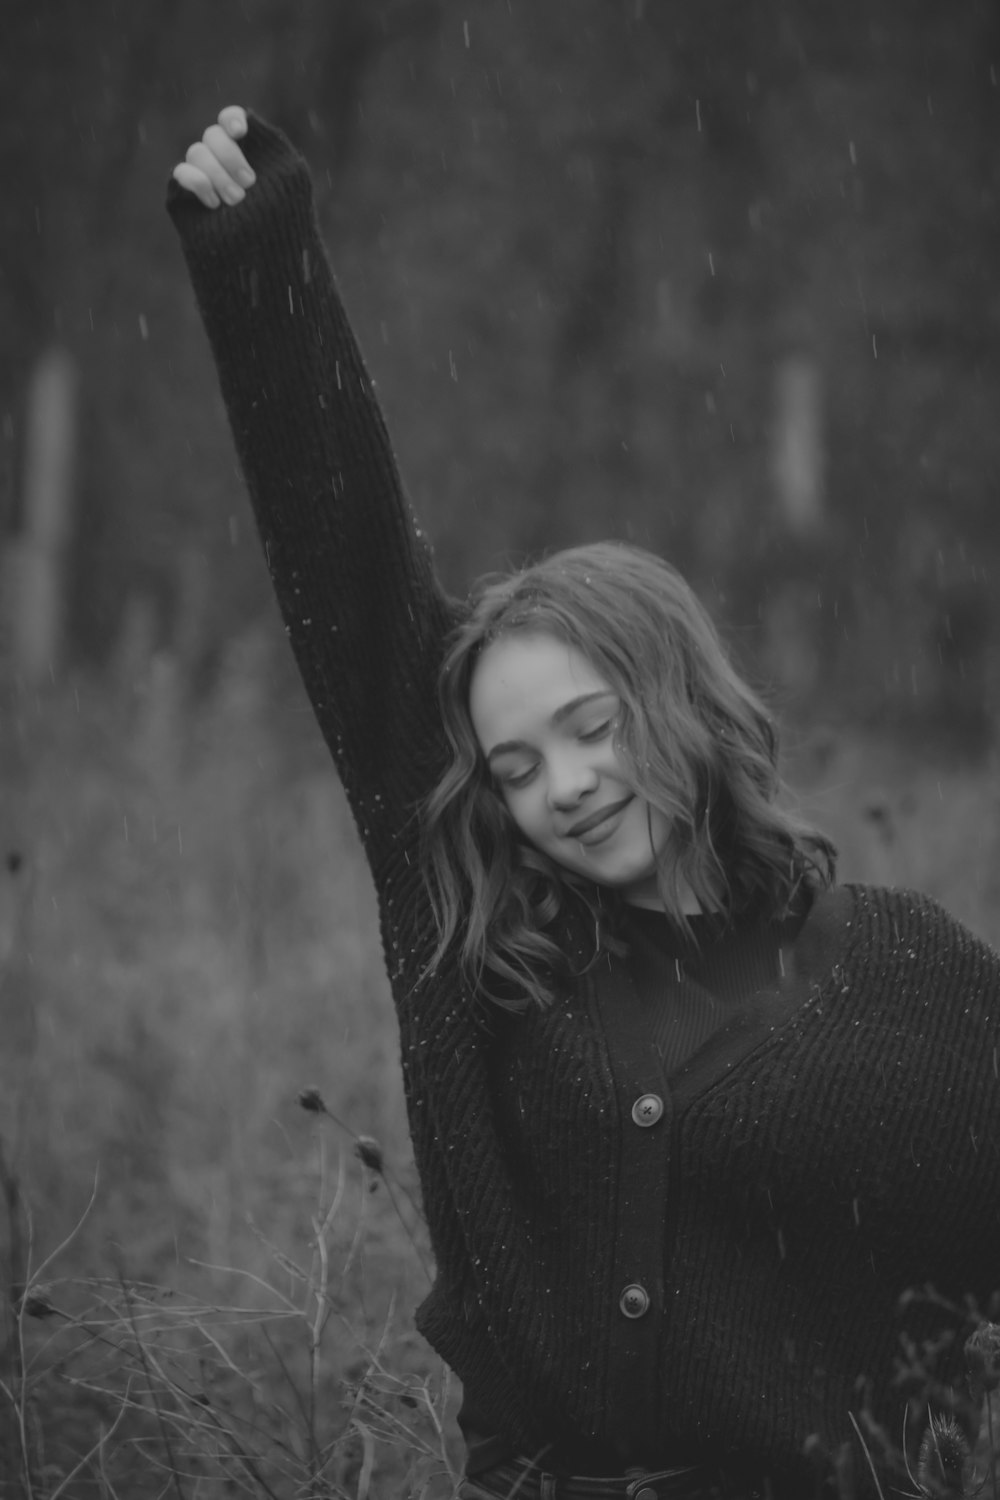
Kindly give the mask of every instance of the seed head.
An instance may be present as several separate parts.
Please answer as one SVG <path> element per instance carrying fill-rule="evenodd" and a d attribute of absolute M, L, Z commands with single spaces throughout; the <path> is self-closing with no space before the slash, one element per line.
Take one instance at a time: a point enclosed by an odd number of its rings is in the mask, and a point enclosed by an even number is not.
<path fill-rule="evenodd" d="M 24 1298 L 23 1306 L 24 1313 L 29 1317 L 40 1319 L 45 1319 L 56 1315 L 57 1310 L 45 1294 L 30 1293 Z"/>
<path fill-rule="evenodd" d="M 947 1416 L 931 1416 L 929 1426 L 920 1446 L 917 1471 L 918 1482 L 926 1493 L 947 1497 L 960 1497 L 964 1495 L 963 1472 L 965 1461 L 969 1455 L 969 1447 L 965 1437 L 954 1418 Z"/>
<path fill-rule="evenodd" d="M 966 1341 L 964 1349 L 967 1370 L 974 1395 L 981 1399 L 983 1394 L 996 1390 L 1000 1384 L 1000 1324 L 985 1322 L 980 1323 Z"/>
<path fill-rule="evenodd" d="M 317 1113 L 327 1113 L 325 1103 L 318 1089 L 312 1087 L 301 1091 L 298 1097 L 298 1103 L 305 1111 Z"/>
<path fill-rule="evenodd" d="M 355 1152 L 365 1166 L 378 1174 L 382 1174 L 384 1170 L 384 1160 L 381 1146 L 375 1139 L 369 1136 L 359 1136 L 356 1141 Z"/>

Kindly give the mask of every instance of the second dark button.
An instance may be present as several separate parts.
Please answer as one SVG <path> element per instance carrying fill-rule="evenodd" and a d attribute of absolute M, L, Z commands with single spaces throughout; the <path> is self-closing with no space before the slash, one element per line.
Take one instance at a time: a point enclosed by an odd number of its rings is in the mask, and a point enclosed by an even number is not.
<path fill-rule="evenodd" d="M 645 1288 L 640 1283 L 632 1283 L 625 1287 L 619 1299 L 619 1305 L 622 1312 L 627 1318 L 634 1319 L 641 1318 L 648 1310 L 650 1303 L 650 1298 Z"/>

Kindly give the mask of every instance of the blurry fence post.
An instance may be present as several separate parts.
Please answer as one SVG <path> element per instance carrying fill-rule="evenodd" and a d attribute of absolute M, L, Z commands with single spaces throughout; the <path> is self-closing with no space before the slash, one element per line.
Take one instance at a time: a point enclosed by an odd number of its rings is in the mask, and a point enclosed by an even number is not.
<path fill-rule="evenodd" d="M 7 558 L 6 593 L 13 669 L 27 684 L 39 683 L 58 661 L 62 629 L 62 594 L 64 557 L 70 534 L 76 437 L 76 368 L 67 350 L 51 347 L 37 361 L 28 392 L 21 531 L 10 546 Z"/>
<path fill-rule="evenodd" d="M 781 358 L 775 371 L 773 416 L 771 442 L 771 472 L 781 516 L 788 529 L 799 535 L 814 535 L 823 524 L 823 398 L 821 374 L 815 357 L 796 351 Z"/>
<path fill-rule="evenodd" d="M 791 544 L 790 555 L 797 560 L 782 581 L 775 585 L 768 604 L 765 632 L 765 650 L 769 664 L 783 688 L 803 697 L 810 696 L 819 681 L 822 663 L 822 642 L 815 587 L 810 584 L 807 565 L 824 533 L 823 381 L 817 358 L 800 349 L 787 352 L 777 360 L 773 385 L 769 464 L 778 527 Z"/>

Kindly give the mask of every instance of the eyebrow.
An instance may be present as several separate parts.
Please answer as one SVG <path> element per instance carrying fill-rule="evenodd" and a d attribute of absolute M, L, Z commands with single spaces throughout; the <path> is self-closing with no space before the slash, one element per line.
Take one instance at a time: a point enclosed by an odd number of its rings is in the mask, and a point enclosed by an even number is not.
<path fill-rule="evenodd" d="M 613 689 L 604 689 L 581 695 L 559 706 L 552 715 L 552 723 L 557 725 L 562 723 L 581 707 L 596 700 L 615 696 Z M 527 748 L 525 742 L 520 740 L 510 740 L 498 744 L 489 751 L 486 759 L 489 764 L 497 757 L 505 753 L 515 752 Z"/>

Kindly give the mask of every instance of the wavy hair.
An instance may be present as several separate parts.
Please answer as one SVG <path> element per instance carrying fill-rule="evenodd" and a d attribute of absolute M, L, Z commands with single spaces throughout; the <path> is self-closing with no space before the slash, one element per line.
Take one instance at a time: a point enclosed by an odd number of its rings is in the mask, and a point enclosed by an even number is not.
<path fill-rule="evenodd" d="M 569 907 L 583 908 L 601 946 L 613 946 L 614 897 L 563 869 L 523 839 L 490 774 L 468 712 L 471 680 L 481 654 L 492 641 L 514 632 L 548 634 L 577 649 L 619 695 L 615 748 L 630 786 L 669 820 L 674 832 L 657 874 L 664 911 L 681 930 L 689 930 L 681 899 L 685 885 L 706 910 L 765 919 L 785 913 L 804 880 L 822 887 L 834 880 L 836 849 L 821 832 L 801 822 L 783 804 L 775 723 L 760 699 L 734 669 L 710 618 L 680 573 L 655 555 L 627 544 L 598 543 L 561 551 L 514 574 L 484 578 L 473 593 L 468 614 L 449 642 L 439 680 L 440 709 L 453 757 L 423 808 L 424 862 L 439 935 L 431 970 L 457 944 L 463 973 L 474 992 L 516 1011 L 533 1001 L 545 1005 L 574 977 L 573 961 L 556 940 L 553 924 Z"/>

